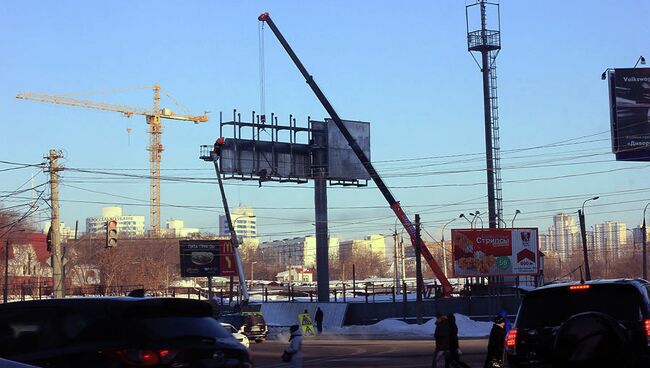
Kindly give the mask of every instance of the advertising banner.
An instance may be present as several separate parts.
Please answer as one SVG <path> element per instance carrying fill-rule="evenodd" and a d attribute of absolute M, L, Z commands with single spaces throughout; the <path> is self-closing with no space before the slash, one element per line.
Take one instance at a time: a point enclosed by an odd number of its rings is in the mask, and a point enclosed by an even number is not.
<path fill-rule="evenodd" d="M 227 241 L 219 240 L 179 240 L 180 250 L 180 259 L 181 277 L 201 277 L 220 276 L 220 271 L 221 254 L 222 244 Z"/>
<path fill-rule="evenodd" d="M 625 69 L 615 69 L 610 74 L 609 82 L 610 94 L 612 149 L 616 156 L 617 160 L 640 161 L 650 161 L 650 68 L 627 68 Z"/>
<path fill-rule="evenodd" d="M 232 244 L 229 239 L 225 241 L 221 241 L 220 248 L 220 276 L 237 276 L 237 272 L 236 261 Z"/>
<path fill-rule="evenodd" d="M 453 272 L 455 277 L 475 277 L 515 275 L 534 275 L 539 273 L 538 238 L 538 232 L 536 228 L 518 228 L 514 229 L 452 229 L 452 248 Z"/>

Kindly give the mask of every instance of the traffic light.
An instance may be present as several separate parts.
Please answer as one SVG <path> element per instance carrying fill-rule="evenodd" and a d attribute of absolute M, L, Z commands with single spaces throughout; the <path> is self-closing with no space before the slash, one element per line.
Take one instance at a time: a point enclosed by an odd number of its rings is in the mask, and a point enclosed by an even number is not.
<path fill-rule="evenodd" d="M 106 243 L 105 248 L 109 248 L 117 246 L 118 238 L 118 232 L 117 228 L 119 223 L 115 220 L 109 220 L 106 224 Z"/>

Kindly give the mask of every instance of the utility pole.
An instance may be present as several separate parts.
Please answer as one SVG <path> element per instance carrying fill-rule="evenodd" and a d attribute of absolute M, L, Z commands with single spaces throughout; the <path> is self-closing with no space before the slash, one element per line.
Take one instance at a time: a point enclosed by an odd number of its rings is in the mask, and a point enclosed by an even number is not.
<path fill-rule="evenodd" d="M 395 226 L 395 230 L 393 234 L 394 246 L 393 269 L 394 267 L 394 283 L 396 292 L 399 294 L 400 287 L 399 284 L 398 260 L 398 245 L 397 238 L 398 234 Z"/>
<path fill-rule="evenodd" d="M 589 263 L 587 246 L 586 231 L 585 223 L 584 214 L 582 210 L 578 210 L 580 225 L 581 234 L 583 250 L 583 254 L 585 270 L 585 280 L 587 281 L 591 280 L 591 277 Z"/>
<path fill-rule="evenodd" d="M 313 156 L 314 188 L 315 218 L 316 252 L 316 270 L 318 302 L 322 303 L 329 302 L 329 249 L 327 201 L 327 146 L 328 134 L 326 130 L 320 130 L 312 133 L 314 151 Z"/>
<path fill-rule="evenodd" d="M 58 159 L 63 157 L 63 152 L 51 149 L 45 159 L 49 159 L 49 164 L 48 171 L 50 176 L 51 194 L 51 227 L 52 231 L 51 242 L 52 246 L 53 288 L 53 293 L 55 298 L 64 298 L 63 285 L 62 254 L 61 243 L 59 208 L 59 171 L 64 170 L 58 167 Z"/>
<path fill-rule="evenodd" d="M 421 259 L 421 235 L 420 218 L 419 214 L 415 214 L 416 252 L 416 300 L 417 320 L 417 324 L 420 325 L 423 323 L 422 298 L 423 282 L 422 276 Z"/>

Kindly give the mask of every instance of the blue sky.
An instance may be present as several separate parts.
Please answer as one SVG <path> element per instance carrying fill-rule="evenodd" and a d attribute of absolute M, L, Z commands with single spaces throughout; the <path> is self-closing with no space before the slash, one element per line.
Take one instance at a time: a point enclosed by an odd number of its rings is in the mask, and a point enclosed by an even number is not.
<path fill-rule="evenodd" d="M 211 122 L 199 125 L 166 120 L 163 138 L 163 175 L 214 179 L 213 167 L 198 159 L 198 145 L 213 143 L 218 134 L 218 112 L 259 110 L 258 14 L 267 10 L 342 117 L 371 122 L 372 158 L 396 196 L 411 214 L 420 212 L 428 232 L 438 238 L 442 224 L 464 212 L 486 210 L 484 162 L 480 154 L 484 149 L 481 73 L 466 49 L 465 3 L 461 1 L 361 2 L 250 1 L 244 2 L 189 1 L 39 2 L 5 2 L 0 13 L 0 104 L 3 129 L 0 160 L 38 164 L 50 148 L 63 149 L 67 168 L 129 169 L 128 173 L 148 174 L 147 137 L 144 117 L 125 118 L 117 113 L 15 100 L 17 91 L 56 93 L 110 90 L 159 83 L 193 113 L 211 112 Z M 573 212 L 592 194 L 602 198 L 588 206 L 588 222 L 619 220 L 635 227 L 641 220 L 641 210 L 650 199 L 649 164 L 616 162 L 610 152 L 607 85 L 599 77 L 606 67 L 632 67 L 640 55 L 650 56 L 648 47 L 650 3 L 643 1 L 538 2 L 505 0 L 501 4 L 502 50 L 497 60 L 500 109 L 504 208 L 508 220 L 518 208 L 517 226 L 549 227 L 554 212 Z M 305 235 L 313 229 L 313 184 L 256 185 L 231 181 L 228 190 L 231 202 L 256 206 L 260 233 L 264 239 Z M 149 180 L 108 179 L 104 176 L 66 171 L 62 175 L 61 216 L 68 225 L 99 214 L 102 206 L 119 202 L 127 213 L 148 215 Z M 265 39 L 267 111 L 285 118 L 291 113 L 301 121 L 327 115 L 268 28 Z M 378 190 L 373 185 L 365 189 L 330 189 L 330 232 L 345 238 L 389 231 L 395 220 Z M 161 219 L 180 218 L 189 226 L 216 232 L 219 201 L 216 185 L 162 182 L 162 204 L 213 206 L 212 210 L 163 207 Z M 150 89 L 85 96 L 99 101 L 151 107 Z M 47 180 L 43 174 L 30 168 L 0 172 L 0 191 L 13 191 L 35 174 L 36 185 Z M 4 206 L 25 204 L 27 195 L 4 198 Z M 563 141 L 556 147 L 516 151 Z M 169 99 L 162 104 L 179 111 Z M 133 128 L 129 144 L 126 128 Z"/>

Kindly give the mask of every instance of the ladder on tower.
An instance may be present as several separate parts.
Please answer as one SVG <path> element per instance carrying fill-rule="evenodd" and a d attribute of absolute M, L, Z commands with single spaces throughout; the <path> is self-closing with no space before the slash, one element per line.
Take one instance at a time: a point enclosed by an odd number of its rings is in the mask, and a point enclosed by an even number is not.
<path fill-rule="evenodd" d="M 500 157 L 500 142 L 499 125 L 498 102 L 497 84 L 496 59 L 499 49 L 490 51 L 489 56 L 489 97 L 491 113 L 492 141 L 494 180 L 494 186 L 496 207 L 497 227 L 508 227 L 503 219 L 502 190 L 502 183 Z"/>

